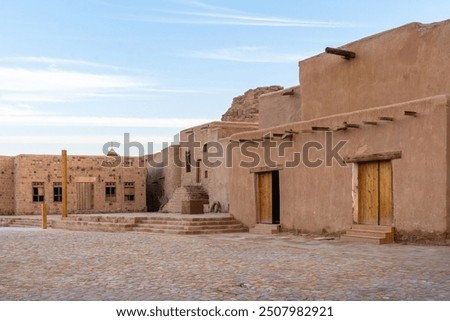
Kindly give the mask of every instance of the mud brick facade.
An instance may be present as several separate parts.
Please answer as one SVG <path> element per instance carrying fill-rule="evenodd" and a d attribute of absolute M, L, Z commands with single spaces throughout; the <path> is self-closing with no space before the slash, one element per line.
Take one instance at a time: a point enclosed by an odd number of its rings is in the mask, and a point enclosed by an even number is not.
<path fill-rule="evenodd" d="M 68 156 L 68 213 L 137 212 L 146 211 L 146 170 L 143 162 L 139 162 L 140 158 L 115 158 L 103 156 Z M 19 155 L 15 157 L 0 157 L 0 214 L 40 214 L 43 201 L 47 204 L 48 212 L 52 214 L 61 213 L 62 201 L 62 184 L 61 157 L 50 155 Z"/>

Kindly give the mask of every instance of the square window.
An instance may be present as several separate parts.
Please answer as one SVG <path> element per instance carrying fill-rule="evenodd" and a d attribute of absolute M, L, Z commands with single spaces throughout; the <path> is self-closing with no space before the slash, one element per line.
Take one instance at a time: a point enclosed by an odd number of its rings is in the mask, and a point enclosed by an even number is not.
<path fill-rule="evenodd" d="M 125 182 L 124 185 L 124 197 L 125 201 L 134 201 L 135 199 L 135 187 L 134 182 Z"/>
<path fill-rule="evenodd" d="M 44 183 L 42 182 L 34 182 L 32 183 L 32 187 L 33 195 L 32 193 L 33 201 L 34 202 L 44 202 Z"/>
<path fill-rule="evenodd" d="M 116 183 L 114 182 L 106 182 L 105 193 L 105 198 L 106 202 L 115 202 L 116 200 Z"/>
<path fill-rule="evenodd" d="M 62 183 L 56 183 L 56 181 L 53 185 L 53 201 L 56 202 L 62 202 Z"/>

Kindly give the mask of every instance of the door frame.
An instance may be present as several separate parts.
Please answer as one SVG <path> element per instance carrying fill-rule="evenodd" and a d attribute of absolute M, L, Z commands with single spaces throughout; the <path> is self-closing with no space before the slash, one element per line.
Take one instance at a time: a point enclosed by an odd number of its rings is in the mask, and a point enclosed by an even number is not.
<path fill-rule="evenodd" d="M 254 171 L 255 175 L 255 184 L 256 198 L 255 196 L 256 204 L 256 222 L 263 224 L 281 224 L 281 193 L 280 176 L 280 172 L 279 168 L 271 168 L 264 170 Z M 271 199 L 271 223 L 261 222 L 261 209 L 260 190 L 259 179 L 260 175 L 265 173 L 271 173 L 271 183 L 270 191 Z M 273 184 L 275 180 L 276 185 Z"/>

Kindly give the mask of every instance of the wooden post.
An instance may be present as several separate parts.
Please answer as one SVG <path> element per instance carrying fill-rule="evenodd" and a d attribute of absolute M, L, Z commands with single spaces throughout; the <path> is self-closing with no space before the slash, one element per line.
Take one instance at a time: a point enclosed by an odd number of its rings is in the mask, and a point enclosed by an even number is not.
<path fill-rule="evenodd" d="M 41 225 L 42 229 L 47 229 L 47 210 L 46 203 L 42 203 L 42 209 L 41 207 L 42 217 L 42 223 Z"/>
<path fill-rule="evenodd" d="M 67 204 L 67 194 L 68 196 L 67 189 L 67 180 L 68 182 L 67 175 L 67 150 L 62 150 L 62 159 L 61 163 L 62 167 L 62 217 L 67 217 L 68 213 Z"/>

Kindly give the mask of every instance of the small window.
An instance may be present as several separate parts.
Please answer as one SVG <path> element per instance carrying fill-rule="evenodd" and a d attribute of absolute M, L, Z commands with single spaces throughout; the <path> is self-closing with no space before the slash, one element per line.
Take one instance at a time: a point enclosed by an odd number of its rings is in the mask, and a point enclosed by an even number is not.
<path fill-rule="evenodd" d="M 135 199 L 135 189 L 134 182 L 125 182 L 124 185 L 124 195 L 125 201 L 134 201 Z"/>
<path fill-rule="evenodd" d="M 114 182 L 106 182 L 105 194 L 105 198 L 106 202 L 112 202 L 116 201 L 116 183 Z"/>
<path fill-rule="evenodd" d="M 33 193 L 33 202 L 44 202 L 44 183 L 42 182 L 34 182 L 32 183 Z"/>
<path fill-rule="evenodd" d="M 208 145 L 206 142 L 203 146 L 203 151 L 204 153 L 208 152 Z"/>
<path fill-rule="evenodd" d="M 53 201 L 56 202 L 62 202 L 62 183 L 58 182 L 55 182 L 53 185 Z"/>
<path fill-rule="evenodd" d="M 204 172 L 204 178 L 208 178 L 208 172 L 206 169 Z"/>
<path fill-rule="evenodd" d="M 185 154 L 186 168 L 186 172 L 191 172 L 191 155 L 190 151 L 186 151 Z"/>

